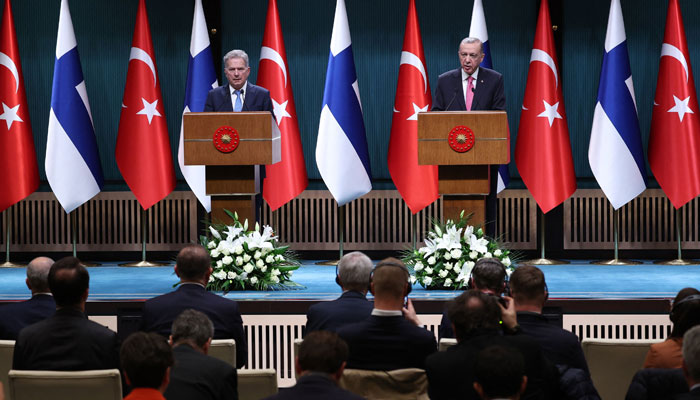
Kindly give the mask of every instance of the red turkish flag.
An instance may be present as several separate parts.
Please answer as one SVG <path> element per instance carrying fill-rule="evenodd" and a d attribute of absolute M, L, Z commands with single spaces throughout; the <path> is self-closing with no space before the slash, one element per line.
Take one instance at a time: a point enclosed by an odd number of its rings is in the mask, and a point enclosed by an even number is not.
<path fill-rule="evenodd" d="M 18 46 L 16 37 L 10 0 L 6 0 L 2 22 L 2 37 L 0 41 L 0 66 L 5 67 L 0 69 L 0 100 L 2 108 L 0 116 L 0 213 L 4 210 L 28 196 L 38 188 L 39 182 L 39 177 L 29 113 L 24 86 Z"/>
<path fill-rule="evenodd" d="M 515 161 L 521 177 L 542 211 L 546 213 L 570 197 L 576 189 L 576 180 L 558 66 L 547 0 L 542 0 L 537 23 L 534 45 L 532 50 L 515 151 Z"/>
<path fill-rule="evenodd" d="M 652 172 L 663 190 L 676 209 L 700 195 L 700 131 L 699 108 L 681 13 L 677 0 L 669 0 L 664 40 L 662 47 L 658 77 L 652 117 L 650 140 L 648 146 L 648 156 Z"/>
<path fill-rule="evenodd" d="M 399 74 L 394 106 L 388 155 L 388 167 L 393 181 L 399 192 L 414 215 L 432 203 L 439 197 L 438 188 L 438 166 L 418 164 L 418 125 L 417 121 L 418 113 L 430 110 L 432 103 L 431 90 L 428 82 L 425 58 L 418 19 L 414 0 L 410 0 L 407 18 L 404 40 L 399 69 Z"/>
<path fill-rule="evenodd" d="M 144 0 L 139 0 L 135 29 L 129 61 L 126 84 L 123 99 L 116 148 L 116 160 L 120 171 L 128 185 L 143 208 L 147 209 L 168 195 L 175 188 L 175 178 L 170 144 L 153 48 Z"/>
<path fill-rule="evenodd" d="M 276 0 L 269 0 L 266 25 L 261 52 L 257 84 L 269 90 L 281 136 L 281 161 L 275 164 L 265 166 L 266 175 L 263 184 L 263 196 L 270 208 L 274 211 L 299 195 L 308 185 L 307 173 L 304 158 L 287 59 L 277 6 Z"/>

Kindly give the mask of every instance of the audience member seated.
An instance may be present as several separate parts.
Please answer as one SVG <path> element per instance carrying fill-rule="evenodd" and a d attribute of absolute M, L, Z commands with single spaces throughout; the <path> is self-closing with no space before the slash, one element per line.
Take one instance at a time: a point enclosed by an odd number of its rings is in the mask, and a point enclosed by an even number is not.
<path fill-rule="evenodd" d="M 237 376 L 236 369 L 224 361 L 211 357 L 207 355 L 215 328 L 210 320 L 204 313 L 190 309 L 182 312 L 175 320 L 172 326 L 172 333 L 170 339 L 175 360 L 175 364 L 170 373 L 170 383 L 164 394 L 168 400 L 188 400 L 192 399 L 205 400 L 234 400 L 238 398 L 237 389 Z"/>
<path fill-rule="evenodd" d="M 643 365 L 644 368 L 680 368 L 682 363 L 682 351 L 681 351 L 684 333 L 694 326 L 700 324 L 700 291 L 693 288 L 684 288 L 679 292 L 674 300 L 670 315 L 673 326 L 670 336 L 664 342 L 652 344 L 648 352 Z"/>
<path fill-rule="evenodd" d="M 683 357 L 682 366 L 683 371 L 690 390 L 689 393 L 677 396 L 676 399 L 681 400 L 696 400 L 700 399 L 700 326 L 695 326 L 687 331 L 683 337 L 682 353 Z"/>
<path fill-rule="evenodd" d="M 479 399 L 478 395 L 473 386 L 475 379 L 475 360 L 480 350 L 493 345 L 499 345 L 514 351 L 519 351 L 525 361 L 525 374 L 527 378 L 527 386 L 522 398 L 527 399 L 561 399 L 557 394 L 557 375 L 553 366 L 546 358 L 535 340 L 519 332 L 512 298 L 506 297 L 507 309 L 500 305 L 497 297 L 474 290 L 469 290 L 448 303 L 448 316 L 455 330 L 458 343 L 445 351 L 433 354 L 426 359 L 426 371 L 429 383 L 429 395 L 432 400 L 455 399 Z M 510 332 L 505 336 L 501 324 Z"/>
<path fill-rule="evenodd" d="M 545 355 L 556 365 L 564 365 L 583 370 L 589 375 L 588 367 L 579 341 L 576 335 L 549 323 L 542 314 L 542 310 L 548 295 L 544 274 L 539 268 L 532 266 L 520 266 L 512 273 L 509 280 L 511 294 L 513 298 L 518 322 L 523 333 L 532 337 L 539 343 Z"/>
<path fill-rule="evenodd" d="M 634 376 L 626 394 L 625 400 L 648 400 L 671 399 L 676 395 L 688 392 L 688 385 L 685 379 L 682 369 L 667 369 L 647 368 L 645 369 L 640 369 Z"/>
<path fill-rule="evenodd" d="M 56 306 L 48 286 L 48 273 L 54 261 L 47 257 L 37 257 L 28 264 L 26 271 L 27 277 L 25 282 L 32 295 L 31 299 L 21 302 L 13 303 L 0 307 L 0 339 L 5 340 L 16 340 L 20 330 L 27 326 L 45 319 L 54 314 L 56 310 Z"/>
<path fill-rule="evenodd" d="M 89 290 L 89 273 L 78 259 L 73 257 L 65 257 L 52 265 L 48 277 L 48 283 L 58 309 L 53 316 L 25 328 L 20 332 L 14 349 L 13 362 L 13 369 L 24 370 L 55 370 L 64 371 L 110 369 L 119 367 L 119 346 L 116 333 L 101 325 L 88 319 L 85 314 L 85 306 Z"/>
<path fill-rule="evenodd" d="M 324 400 L 328 399 L 339 400 L 358 400 L 363 398 L 338 387 L 338 381 L 343 373 L 348 355 L 348 346 L 337 334 L 327 331 L 316 331 L 308 334 L 305 338 L 295 359 L 295 366 L 299 376 L 294 387 L 284 389 L 277 394 L 266 398 L 266 400 Z"/>
<path fill-rule="evenodd" d="M 425 358 L 436 350 L 436 341 L 434 335 L 422 326 L 413 312 L 413 308 L 409 299 L 406 310 L 404 307 L 404 299 L 410 293 L 411 287 L 409 271 L 399 259 L 388 258 L 377 264 L 372 273 L 370 289 L 374 297 L 374 307 L 370 317 L 364 321 L 342 327 L 337 334 L 347 342 L 349 349 L 347 368 L 373 370 L 390 370 L 408 368 L 424 368 Z"/>
<path fill-rule="evenodd" d="M 362 321 L 368 318 L 373 308 L 372 303 L 365 298 L 369 287 L 369 280 L 372 268 L 372 262 L 366 255 L 360 252 L 352 252 L 343 256 L 339 262 L 337 269 L 336 282 L 341 288 L 343 292 L 338 299 L 326 302 L 320 302 L 310 307 L 307 312 L 307 320 L 305 334 L 318 330 L 326 330 L 335 331 L 343 325 Z"/>
<path fill-rule="evenodd" d="M 524 392 L 527 385 L 524 362 L 522 355 L 518 352 L 502 346 L 491 346 L 479 352 L 476 359 L 474 369 L 475 380 L 473 385 L 480 398 L 484 400 L 506 399 L 515 400 L 520 399 L 520 395 Z"/>
<path fill-rule="evenodd" d="M 247 346 L 241 316 L 237 302 L 222 297 L 206 290 L 206 286 L 212 271 L 210 257 L 206 249 L 198 245 L 189 245 L 180 251 L 176 259 L 175 274 L 181 279 L 177 290 L 148 300 L 144 303 L 141 330 L 149 332 L 156 332 L 166 337 L 171 334 L 171 328 L 175 318 L 185 310 L 190 308 L 203 312 L 210 318 L 214 325 L 214 339 L 234 339 L 236 343 L 236 363 L 237 369 L 243 367 L 247 361 Z"/>
<path fill-rule="evenodd" d="M 165 338 L 155 333 L 136 332 L 128 337 L 121 346 L 120 359 L 125 381 L 132 388 L 130 393 L 123 400 L 165 400 L 163 394 L 169 382 L 169 372 L 174 363 L 172 351 Z"/>
<path fill-rule="evenodd" d="M 468 288 L 478 290 L 484 293 L 496 296 L 501 296 L 506 290 L 506 280 L 507 275 L 505 266 L 497 258 L 482 258 L 476 262 L 471 272 Z M 455 334 L 448 316 L 448 311 L 444 309 L 439 330 L 439 338 L 454 338 Z"/>

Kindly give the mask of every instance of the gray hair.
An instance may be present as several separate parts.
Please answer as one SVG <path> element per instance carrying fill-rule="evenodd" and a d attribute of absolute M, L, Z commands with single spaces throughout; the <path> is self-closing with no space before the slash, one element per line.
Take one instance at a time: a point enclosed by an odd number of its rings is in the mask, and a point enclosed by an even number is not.
<path fill-rule="evenodd" d="M 182 341 L 191 341 L 199 347 L 203 347 L 209 339 L 213 338 L 214 328 L 212 321 L 202 312 L 191 309 L 187 309 L 180 314 L 173 322 L 171 331 L 172 341 L 174 344 Z"/>
<path fill-rule="evenodd" d="M 684 362 L 687 370 L 687 374 L 691 379 L 697 383 L 700 382 L 700 324 L 688 330 L 683 336 L 682 353 Z"/>
<path fill-rule="evenodd" d="M 242 50 L 238 49 L 235 49 L 230 51 L 225 55 L 223 59 L 224 64 L 225 66 L 227 61 L 234 58 L 238 58 L 243 59 L 244 62 L 246 67 L 249 67 L 249 58 L 246 52 Z"/>
<path fill-rule="evenodd" d="M 37 257 L 30 261 L 26 270 L 27 278 L 31 287 L 33 292 L 49 292 L 50 290 L 48 284 L 48 276 L 50 269 L 54 262 L 53 259 L 46 257 Z"/>
<path fill-rule="evenodd" d="M 370 276 L 373 267 L 372 262 L 368 256 L 361 252 L 357 251 L 346 254 L 342 257 L 338 264 L 338 277 L 340 280 L 344 289 L 349 290 L 366 291 L 368 288 Z"/>
<path fill-rule="evenodd" d="M 484 49 L 483 48 L 483 43 L 479 38 L 471 37 L 467 37 L 463 39 L 462 40 L 458 48 L 458 54 L 459 52 L 459 47 L 460 47 L 464 44 L 469 44 L 478 43 L 480 46 L 480 53 L 483 53 Z"/>

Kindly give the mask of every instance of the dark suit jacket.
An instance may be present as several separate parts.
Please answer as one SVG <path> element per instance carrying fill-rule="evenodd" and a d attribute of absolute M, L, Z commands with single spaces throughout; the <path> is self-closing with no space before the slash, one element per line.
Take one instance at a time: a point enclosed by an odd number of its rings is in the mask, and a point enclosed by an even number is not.
<path fill-rule="evenodd" d="M 288 389 L 283 389 L 277 394 L 266 398 L 263 400 L 325 400 L 329 399 L 338 400 L 362 400 L 364 398 L 340 388 L 331 378 L 324 374 L 310 373 L 297 379 L 296 385 Z"/>
<path fill-rule="evenodd" d="M 666 399 L 671 399 L 680 394 L 687 394 L 689 389 L 682 370 L 678 369 L 644 368 L 636 372 L 628 388 L 625 398 L 625 400 L 642 400 L 653 399 L 657 400 Z"/>
<path fill-rule="evenodd" d="M 20 302 L 8 304 L 0 307 L 0 339 L 5 340 L 16 340 L 20 330 L 25 327 L 45 319 L 53 315 L 56 310 L 56 306 L 52 296 L 47 294 L 37 294 L 28 300 Z"/>
<path fill-rule="evenodd" d="M 237 371 L 231 365 L 223 361 L 204 354 L 185 344 L 181 344 L 173 348 L 175 364 L 171 369 L 170 382 L 164 394 L 168 400 L 189 400 L 193 399 L 204 400 L 213 400 L 238 399 L 237 388 Z"/>
<path fill-rule="evenodd" d="M 548 360 L 544 356 L 538 344 L 531 338 L 521 334 L 504 336 L 497 330 L 484 330 L 442 352 L 437 352 L 427 358 L 425 367 L 429 383 L 429 395 L 432 400 L 461 399 L 480 399 L 473 388 L 474 374 L 473 366 L 478 352 L 491 345 L 498 345 L 510 347 L 522 353 L 525 363 L 525 371 L 528 378 L 528 384 L 522 399 L 554 399 L 558 384 L 556 371 Z"/>
<path fill-rule="evenodd" d="M 29 326 L 21 331 L 15 345 L 13 360 L 13 369 L 28 370 L 53 370 L 70 371 L 119 368 L 119 345 L 116 333 L 97 323 L 87 319 L 86 315 L 79 310 L 63 308 L 56 311 L 54 316 Z"/>
<path fill-rule="evenodd" d="M 700 388 L 696 388 L 688 393 L 678 395 L 673 399 L 680 400 L 700 400 Z"/>
<path fill-rule="evenodd" d="M 565 365 L 583 370 L 589 373 L 588 367 L 579 342 L 577 336 L 570 332 L 555 326 L 547 322 L 546 318 L 540 314 L 528 312 L 517 312 L 517 320 L 523 333 L 535 339 L 541 347 L 546 357 L 556 365 Z"/>
<path fill-rule="evenodd" d="M 274 114 L 269 91 L 266 89 L 248 82 L 244 96 L 244 102 L 242 107 L 242 111 L 269 111 Z M 207 96 L 204 111 L 233 111 L 233 107 L 230 94 L 230 89 L 228 84 L 210 90 Z"/>
<path fill-rule="evenodd" d="M 499 72 L 479 66 L 478 75 L 478 80 L 475 89 L 471 110 L 505 110 L 505 101 L 503 77 Z M 439 76 L 432 109 L 434 111 L 466 111 L 465 96 L 463 90 L 461 69 L 456 69 L 444 73 Z"/>
<path fill-rule="evenodd" d="M 390 370 L 406 368 L 424 368 L 426 357 L 435 352 L 437 348 L 435 338 L 431 332 L 408 321 L 402 316 L 394 316 L 386 317 L 372 315 L 364 321 L 342 327 L 337 331 L 338 335 L 346 341 L 349 347 L 349 355 L 346 368 L 374 370 Z"/>
<path fill-rule="evenodd" d="M 363 321 L 369 317 L 373 308 L 373 302 L 367 300 L 365 296 L 361 293 L 356 291 L 346 291 L 337 300 L 321 302 L 310 307 L 307 311 L 307 320 L 305 334 L 318 330 L 324 330 L 335 331 L 342 326 L 352 323 Z"/>
<path fill-rule="evenodd" d="M 156 332 L 165 336 L 170 336 L 172 323 L 181 312 L 187 309 L 193 309 L 205 313 L 213 322 L 215 330 L 213 339 L 236 339 L 236 367 L 241 368 L 247 361 L 247 345 L 241 316 L 237 302 L 222 297 L 207 291 L 202 286 L 195 284 L 182 284 L 174 291 L 148 300 L 144 303 L 141 330 L 148 332 Z"/>

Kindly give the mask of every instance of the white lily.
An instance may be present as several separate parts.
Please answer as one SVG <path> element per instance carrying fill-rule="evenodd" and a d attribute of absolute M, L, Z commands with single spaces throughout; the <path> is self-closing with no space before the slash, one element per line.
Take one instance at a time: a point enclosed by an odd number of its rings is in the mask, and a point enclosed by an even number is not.
<path fill-rule="evenodd" d="M 211 226 L 209 227 L 211 234 L 212 232 L 212 236 L 220 240 L 221 238 L 221 236 L 218 231 Z"/>

